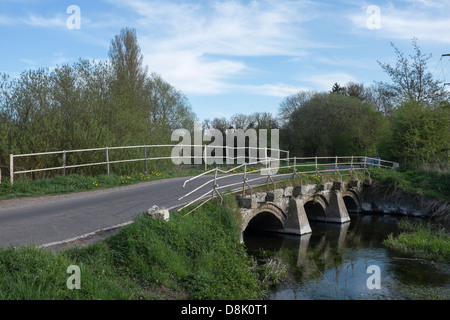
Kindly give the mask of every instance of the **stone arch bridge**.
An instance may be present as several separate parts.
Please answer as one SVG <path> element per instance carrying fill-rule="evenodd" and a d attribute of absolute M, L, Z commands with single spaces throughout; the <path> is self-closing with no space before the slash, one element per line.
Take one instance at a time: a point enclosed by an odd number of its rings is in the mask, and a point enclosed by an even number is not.
<path fill-rule="evenodd" d="M 320 186 L 313 184 L 275 189 L 273 191 L 259 192 L 246 196 L 237 196 L 240 211 L 242 218 L 242 231 L 249 229 L 253 229 L 300 235 L 311 233 L 309 221 L 312 220 L 338 223 L 342 224 L 351 221 L 348 212 L 355 212 L 360 210 L 361 206 L 361 199 L 362 187 L 359 180 L 352 180 L 347 183 L 338 181 L 332 182 L 326 182 Z"/>

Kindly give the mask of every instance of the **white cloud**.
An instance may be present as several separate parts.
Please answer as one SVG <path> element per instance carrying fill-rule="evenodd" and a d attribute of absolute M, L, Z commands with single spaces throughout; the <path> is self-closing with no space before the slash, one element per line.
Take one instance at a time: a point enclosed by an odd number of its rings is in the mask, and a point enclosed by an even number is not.
<path fill-rule="evenodd" d="M 306 36 L 302 24 L 314 17 L 315 4 L 308 1 L 281 1 L 269 0 L 244 2 L 234 1 L 185 2 L 177 3 L 162 1 L 151 1 L 135 0 L 124 2 L 109 0 L 118 6 L 132 10 L 138 17 L 135 21 L 140 45 L 144 56 L 144 62 L 151 70 L 161 74 L 163 78 L 184 92 L 197 94 L 220 93 L 238 89 L 264 93 L 277 96 L 282 92 L 291 92 L 292 88 L 282 84 L 258 86 L 237 86 L 230 84 L 231 80 L 246 73 L 251 69 L 244 61 L 246 57 L 277 56 L 297 56 L 305 54 L 305 47 L 312 48 L 322 46 Z"/>
<path fill-rule="evenodd" d="M 66 20 L 68 18 L 60 14 L 54 16 L 50 18 L 47 18 L 40 15 L 31 14 L 26 18 L 22 18 L 21 17 L 20 22 L 34 27 L 66 27 Z"/>
<path fill-rule="evenodd" d="M 432 41 L 440 43 L 450 43 L 450 34 L 448 31 L 450 27 L 450 12 L 448 9 L 449 1 L 439 2 L 424 0 L 422 1 L 409 1 L 410 6 L 395 6 L 391 3 L 386 6 L 380 7 L 380 11 L 381 22 L 379 30 L 368 30 L 367 25 L 367 20 L 370 16 L 366 12 L 365 7 L 359 11 L 347 16 L 347 17 L 359 31 L 366 29 L 369 32 L 385 38 L 396 39 L 411 39 L 415 37 L 424 41 Z"/>
<path fill-rule="evenodd" d="M 146 51 L 145 47 L 140 46 L 144 52 L 144 63 L 149 66 L 149 69 L 162 75 L 165 80 L 186 93 L 202 94 L 213 93 L 222 93 L 227 90 L 227 86 L 224 80 L 229 77 L 238 73 L 245 69 L 245 64 L 238 62 L 224 59 L 216 60 L 207 60 L 198 53 L 191 51 L 157 52 Z"/>
<path fill-rule="evenodd" d="M 252 85 L 244 86 L 236 86 L 236 89 L 239 89 L 259 95 L 283 98 L 287 96 L 292 95 L 300 91 L 309 90 L 308 88 L 304 87 L 287 85 L 282 83 L 275 84 Z"/>
<path fill-rule="evenodd" d="M 188 4 L 177 4 L 157 1 L 147 2 L 140 0 L 132 0 L 125 3 L 143 18 L 138 20 L 141 27 L 148 27 L 145 31 L 153 35 L 152 38 L 163 51 L 193 49 L 201 53 L 246 56 L 273 55 L 294 55 L 306 45 L 315 46 L 314 42 L 303 39 L 304 35 L 301 27 L 302 23 L 312 18 L 308 13 L 314 6 L 309 3 L 307 7 L 303 1 L 253 1 L 246 5 L 236 1 L 212 1 Z"/>

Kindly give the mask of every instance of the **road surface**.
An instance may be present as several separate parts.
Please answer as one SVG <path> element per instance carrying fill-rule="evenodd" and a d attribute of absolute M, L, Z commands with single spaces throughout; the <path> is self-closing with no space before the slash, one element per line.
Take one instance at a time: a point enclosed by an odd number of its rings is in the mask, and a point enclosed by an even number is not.
<path fill-rule="evenodd" d="M 173 178 L 107 189 L 52 196 L 4 200 L 0 201 L 0 247 L 25 245 L 48 246 L 73 240 L 104 229 L 131 223 L 136 215 L 146 211 L 154 205 L 167 208 L 172 208 L 192 200 L 208 191 L 207 187 L 180 201 L 177 199 L 213 177 L 209 174 L 187 184 L 185 188 L 182 188 L 184 182 L 188 177 Z M 223 182 L 222 185 L 242 181 L 242 176 L 236 176 Z M 207 186 L 212 188 L 212 183 Z"/>

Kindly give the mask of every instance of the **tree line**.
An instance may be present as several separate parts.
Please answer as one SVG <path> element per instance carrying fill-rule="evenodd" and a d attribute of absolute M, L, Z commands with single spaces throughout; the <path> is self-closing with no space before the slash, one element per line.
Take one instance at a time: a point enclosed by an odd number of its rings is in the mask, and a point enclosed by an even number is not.
<path fill-rule="evenodd" d="M 18 78 L 12 78 L 5 74 L 0 75 L 0 167 L 9 164 L 9 154 L 16 154 L 94 148 L 110 146 L 123 146 L 141 144 L 170 144 L 170 135 L 173 128 L 191 128 L 196 117 L 186 96 L 155 73 L 148 73 L 147 67 L 143 65 L 143 58 L 138 43 L 135 29 L 125 28 L 111 40 L 108 61 L 91 61 L 80 58 L 76 63 L 60 65 L 53 69 L 43 68 L 22 72 Z M 61 159 L 55 156 L 24 159 L 18 159 L 17 165 L 28 169 L 61 165 Z M 85 163 L 96 160 L 90 157 L 101 159 L 102 155 L 89 153 L 70 154 L 72 163 Z M 133 152 L 129 150 L 122 153 Z"/>
<path fill-rule="evenodd" d="M 416 39 L 412 39 L 413 54 L 408 56 L 391 43 L 396 55 L 396 65 L 378 62 L 383 71 L 389 75 L 391 82 L 376 82 L 370 86 L 350 82 L 343 86 L 337 83 L 327 92 L 303 91 L 285 98 L 280 105 L 279 111 L 281 145 L 298 155 L 307 156 L 327 156 L 358 155 L 380 156 L 384 159 L 397 161 L 416 166 L 434 164 L 440 166 L 448 167 L 448 155 L 450 143 L 450 95 L 443 83 L 433 78 L 433 74 L 428 70 L 427 63 L 432 56 L 422 53 Z"/>
<path fill-rule="evenodd" d="M 289 150 L 291 155 L 302 156 L 340 156 L 357 155 L 380 156 L 384 159 L 417 166 L 433 164 L 440 166 L 448 167 L 450 139 L 450 95 L 441 81 L 436 80 L 428 69 L 427 63 L 431 55 L 423 54 L 416 38 L 412 39 L 413 54 L 407 56 L 391 42 L 397 59 L 395 65 L 378 61 L 380 68 L 390 76 L 391 82 L 376 81 L 368 86 L 363 83 L 350 82 L 344 85 L 335 83 L 329 92 L 301 91 L 282 99 L 276 118 L 269 113 L 256 113 L 249 115 L 239 114 L 233 115 L 230 119 L 222 118 L 207 119 L 204 124 L 205 128 L 213 127 L 223 130 L 230 128 L 280 128 L 280 143 L 281 149 Z"/>
<path fill-rule="evenodd" d="M 144 144 L 171 144 L 171 132 L 178 128 L 193 130 L 193 122 L 197 119 L 186 96 L 155 73 L 149 73 L 138 44 L 135 29 L 125 28 L 111 40 L 108 61 L 92 61 L 81 59 L 71 65 L 63 64 L 51 70 L 47 68 L 24 71 L 16 79 L 4 74 L 0 74 L 0 167 L 8 167 L 10 153 L 14 154 Z M 427 62 L 431 56 L 422 53 L 416 39 L 412 40 L 414 55 L 407 56 L 392 43 L 397 59 L 395 65 L 379 62 L 380 67 L 390 76 L 391 82 L 376 82 L 368 87 L 362 83 L 335 84 L 328 92 L 302 91 L 282 99 L 276 116 L 267 112 L 257 112 L 249 115 L 236 114 L 229 118 L 207 119 L 203 121 L 203 129 L 214 128 L 224 132 L 228 129 L 280 129 L 280 149 L 290 150 L 292 156 L 324 156 L 369 155 L 416 165 L 432 163 L 448 166 L 448 149 L 450 142 L 450 108 L 449 91 L 428 71 Z M 35 157 L 16 163 L 24 168 L 38 168 L 62 165 L 60 157 Z M 80 153 L 70 155 L 73 163 L 95 162 L 104 155 Z M 141 157 L 140 151 L 126 150 L 116 157 Z M 158 155 L 170 155 L 170 150 L 160 150 Z M 135 168 L 124 164 L 122 172 Z M 87 168 L 87 173 L 98 173 L 95 168 Z"/>

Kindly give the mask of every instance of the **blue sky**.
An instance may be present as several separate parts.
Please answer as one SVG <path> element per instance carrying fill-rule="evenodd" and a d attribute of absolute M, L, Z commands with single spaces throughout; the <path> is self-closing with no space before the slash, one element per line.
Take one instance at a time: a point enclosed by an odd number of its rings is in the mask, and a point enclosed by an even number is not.
<path fill-rule="evenodd" d="M 335 82 L 342 84 L 353 81 L 369 85 L 376 81 L 388 81 L 376 60 L 394 63 L 395 57 L 391 41 L 404 52 L 411 53 L 411 38 L 417 37 L 423 52 L 433 54 L 428 66 L 437 79 L 450 82 L 450 57 L 441 58 L 442 53 L 450 53 L 450 0 L 358 1 L 297 1 L 275 0 L 242 1 L 134 0 L 127 1 L 111 0 L 92 1 L 60 0 L 0 0 L 0 33 L 1 37 L 0 72 L 18 76 L 22 71 L 42 67 L 52 68 L 63 63 L 73 63 L 80 58 L 100 60 L 107 59 L 111 39 L 124 27 L 132 27 L 136 29 L 145 64 L 151 72 L 155 72 L 186 95 L 199 119 L 230 116 L 236 113 L 270 112 L 275 115 L 283 98 L 302 90 L 328 91 Z M 68 28 L 67 22 L 75 12 L 66 9 L 75 4 L 80 10 L 80 28 Z M 379 9 L 379 16 L 374 7 Z"/>

